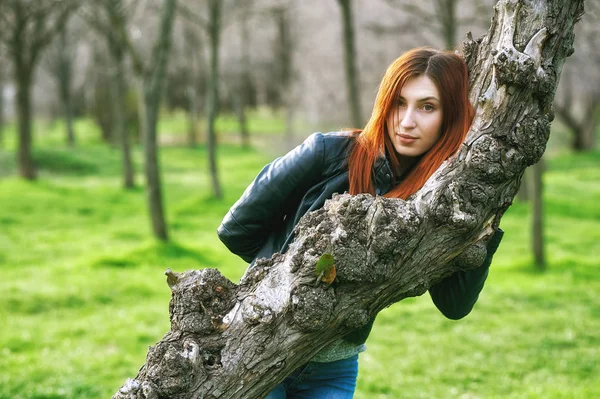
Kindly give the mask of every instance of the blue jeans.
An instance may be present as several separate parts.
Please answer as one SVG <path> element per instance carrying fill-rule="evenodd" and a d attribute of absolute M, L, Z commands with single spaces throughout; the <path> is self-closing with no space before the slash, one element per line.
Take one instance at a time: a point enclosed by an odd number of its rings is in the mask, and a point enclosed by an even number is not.
<path fill-rule="evenodd" d="M 353 398 L 355 389 L 358 371 L 358 354 L 349 358 L 327 363 L 310 362 L 296 370 L 280 384 L 276 387 L 267 395 L 265 399 L 349 399 Z"/>

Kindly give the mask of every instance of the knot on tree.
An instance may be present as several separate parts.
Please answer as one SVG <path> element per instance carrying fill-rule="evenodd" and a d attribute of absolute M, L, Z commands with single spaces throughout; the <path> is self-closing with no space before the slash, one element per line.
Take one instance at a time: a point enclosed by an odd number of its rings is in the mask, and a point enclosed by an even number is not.
<path fill-rule="evenodd" d="M 414 237 L 420 226 L 421 220 L 413 205 L 399 199 L 390 199 L 382 197 L 376 197 L 366 194 L 351 197 L 346 194 L 334 202 L 328 203 L 325 206 L 336 227 L 331 236 L 331 242 L 335 244 L 332 251 L 334 257 L 338 280 L 342 283 L 375 283 L 387 280 L 395 269 L 395 260 L 401 254 L 411 250 Z"/>
<path fill-rule="evenodd" d="M 512 170 L 507 170 L 501 161 L 502 153 L 506 151 L 506 146 L 501 143 L 498 139 L 487 135 L 478 137 L 471 145 L 471 151 L 467 158 L 467 163 L 472 166 L 476 176 L 483 182 L 493 184 L 504 182 L 512 176 Z"/>
<path fill-rule="evenodd" d="M 534 117 L 530 116 L 524 118 L 521 122 L 517 123 L 507 137 L 508 142 L 514 146 L 518 153 L 522 158 L 518 158 L 525 166 L 529 166 L 538 162 L 545 150 L 547 141 L 550 133 L 550 124 L 548 120 L 545 116 Z"/>
<path fill-rule="evenodd" d="M 471 70 L 474 65 L 477 58 L 479 47 L 482 41 L 481 37 L 476 40 L 474 40 L 471 32 L 469 31 L 466 35 L 466 39 L 462 43 L 462 53 L 464 57 L 469 70 Z"/>
<path fill-rule="evenodd" d="M 158 394 L 155 389 L 150 383 L 146 381 L 142 382 L 136 379 L 132 379 L 128 378 L 125 383 L 111 399 L 159 399 Z"/>
<path fill-rule="evenodd" d="M 272 320 L 274 316 L 274 312 L 267 304 L 264 300 L 266 298 L 257 298 L 256 296 L 252 296 L 252 297 L 244 301 L 241 306 L 242 315 L 245 321 L 250 324 L 268 323 Z"/>
<path fill-rule="evenodd" d="M 460 178 L 450 182 L 445 189 L 439 190 L 439 196 L 433 214 L 437 226 L 449 226 L 457 230 L 471 231 L 480 225 L 477 209 L 473 205 L 469 199 L 477 201 L 485 200 L 487 194 L 482 186 L 475 184 L 468 183 L 465 179 Z"/>
<path fill-rule="evenodd" d="M 145 381 L 140 384 L 142 394 L 141 398 L 149 399 L 153 398 L 157 399 L 166 397 L 176 399 L 185 397 L 188 390 L 196 390 L 206 378 L 206 369 L 212 368 L 215 364 L 220 363 L 220 347 L 210 348 L 210 345 L 202 349 L 192 337 L 181 340 L 173 339 L 159 342 L 155 347 L 150 347 L 147 357 L 145 367 L 139 372 L 145 376 Z"/>
<path fill-rule="evenodd" d="M 325 289 L 306 286 L 298 286 L 292 293 L 291 299 L 293 320 L 294 324 L 299 330 L 308 332 L 321 330 L 327 327 L 331 318 L 336 301 L 334 290 L 331 288 Z"/>
<path fill-rule="evenodd" d="M 512 85 L 525 86 L 531 83 L 536 74 L 535 62 L 528 56 L 518 51 L 512 46 L 501 49 L 495 56 L 493 62 L 495 69 L 495 76 L 498 85 Z"/>
<path fill-rule="evenodd" d="M 371 321 L 371 318 L 366 310 L 358 308 L 353 311 L 347 318 L 344 322 L 344 324 L 352 329 L 357 329 L 363 327 Z"/>
<path fill-rule="evenodd" d="M 459 255 L 454 258 L 454 263 L 456 267 L 462 270 L 477 267 L 483 263 L 487 255 L 487 250 L 486 245 L 483 241 L 479 241 L 464 249 Z"/>
<path fill-rule="evenodd" d="M 167 279 L 172 291 L 172 295 L 169 308 L 170 312 L 171 330 L 186 333 L 192 333 L 200 335 L 207 335 L 222 328 L 222 318 L 234 305 L 236 301 L 235 289 L 237 287 L 216 269 L 191 270 L 181 274 L 175 273 L 169 270 L 166 271 Z"/>

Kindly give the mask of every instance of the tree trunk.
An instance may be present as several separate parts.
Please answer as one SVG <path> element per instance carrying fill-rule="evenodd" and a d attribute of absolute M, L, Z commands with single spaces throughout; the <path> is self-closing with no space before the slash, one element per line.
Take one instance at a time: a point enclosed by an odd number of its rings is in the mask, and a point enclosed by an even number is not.
<path fill-rule="evenodd" d="M 238 117 L 241 143 L 243 148 L 250 148 L 250 137 L 247 123 L 246 110 L 248 104 L 250 85 L 250 37 L 251 33 L 248 24 L 248 12 L 244 12 L 242 16 L 240 34 L 241 32 L 241 61 L 240 65 L 241 69 L 238 83 L 239 93 L 233 95 L 234 107 Z"/>
<path fill-rule="evenodd" d="M 32 73 L 31 69 L 26 66 L 21 66 L 21 69 L 17 68 L 15 72 L 17 84 L 17 108 L 18 120 L 19 142 L 18 157 L 19 173 L 21 177 L 30 180 L 36 179 L 36 172 L 34 162 L 32 155 L 31 104 L 31 99 Z"/>
<path fill-rule="evenodd" d="M 586 108 L 583 121 L 582 120 L 581 145 L 581 149 L 587 151 L 595 148 L 596 136 L 596 130 L 597 130 L 600 118 L 600 101 L 596 96 L 591 96 L 587 100 Z"/>
<path fill-rule="evenodd" d="M 218 56 L 219 50 L 220 33 L 221 17 L 221 5 L 220 0 L 209 0 L 209 8 L 210 20 L 209 24 L 210 50 L 210 72 L 207 84 L 207 144 L 209 167 L 213 193 L 214 197 L 220 199 L 223 197 L 218 175 L 216 153 L 217 141 L 215 129 L 215 123 L 218 112 L 219 90 L 219 60 Z"/>
<path fill-rule="evenodd" d="M 361 113 L 359 85 L 359 79 L 356 65 L 357 61 L 356 58 L 355 41 L 353 21 L 352 10 L 352 0 L 338 0 L 342 13 L 344 51 L 344 60 L 346 75 L 346 83 L 348 94 L 349 107 L 351 120 L 355 128 L 361 128 L 363 125 L 363 119 Z"/>
<path fill-rule="evenodd" d="M 187 23 L 184 27 L 184 40 L 185 52 L 188 58 L 188 68 L 190 72 L 191 81 L 186 89 L 186 94 L 188 102 L 188 126 L 187 143 L 190 148 L 196 147 L 197 143 L 198 111 L 198 97 L 197 80 L 198 68 L 197 53 L 202 50 L 198 48 L 200 41 L 196 39 L 194 32 L 190 26 Z"/>
<path fill-rule="evenodd" d="M 438 21 L 440 22 L 440 35 L 444 41 L 445 49 L 450 50 L 454 49 L 456 45 L 457 22 L 456 19 L 456 0 L 435 0 L 435 7 Z"/>
<path fill-rule="evenodd" d="M 195 87 L 187 87 L 188 109 L 188 128 L 187 141 L 188 147 L 192 148 L 196 147 L 197 143 L 197 138 L 198 114 L 198 106 L 197 91 Z"/>
<path fill-rule="evenodd" d="M 289 12 L 289 6 L 285 5 L 273 8 L 273 14 L 277 27 L 276 58 L 278 85 L 278 97 L 284 109 L 285 117 L 285 132 L 284 136 L 287 144 L 290 148 L 293 144 L 293 125 L 292 127 L 293 114 L 296 104 L 292 90 L 293 78 L 293 55 L 294 41 L 292 38 L 292 32 L 290 24 Z"/>
<path fill-rule="evenodd" d="M 250 148 L 249 134 L 245 109 L 244 103 L 245 103 L 244 99 L 243 88 L 242 88 L 239 93 L 232 93 L 231 98 L 231 103 L 237 118 L 240 131 L 240 137 L 242 148 Z M 239 84 L 238 87 L 242 87 Z"/>
<path fill-rule="evenodd" d="M 145 168 L 148 202 L 153 231 L 156 238 L 163 241 L 168 241 L 167 228 L 164 215 L 157 141 L 157 125 L 160 102 L 171 42 L 172 28 L 176 5 L 176 0 L 165 0 L 160 24 L 161 28 L 152 55 L 153 61 L 144 77 L 143 84 L 144 133 L 143 135 Z"/>
<path fill-rule="evenodd" d="M 160 177 L 160 169 L 157 144 L 157 134 L 156 130 L 158 115 L 158 105 L 155 92 L 144 90 L 144 94 L 143 98 L 144 104 L 145 130 L 143 134 L 145 170 L 148 204 L 154 236 L 158 239 L 164 241 L 168 240 L 167 228 L 164 213 L 163 206 L 162 187 Z"/>
<path fill-rule="evenodd" d="M 73 126 L 72 97 L 71 89 L 72 83 L 72 55 L 68 53 L 67 34 L 66 26 L 62 28 L 59 34 L 59 48 L 58 53 L 59 61 L 58 82 L 62 106 L 66 129 L 66 141 L 69 146 L 75 146 L 75 136 Z"/>
<path fill-rule="evenodd" d="M 2 73 L 2 71 L 0 68 L 0 149 L 4 148 L 4 129 L 5 121 L 4 114 L 5 116 L 4 109 L 4 81 Z"/>
<path fill-rule="evenodd" d="M 545 168 L 544 158 L 541 158 L 536 164 L 531 167 L 532 171 L 531 175 L 532 199 L 532 246 L 535 266 L 541 270 L 546 270 L 546 264 L 544 246 L 544 232 L 543 223 L 544 219 L 543 212 L 543 176 Z"/>
<path fill-rule="evenodd" d="M 595 132 L 598 126 L 600 116 L 598 107 L 599 105 L 598 99 L 591 96 L 588 98 L 584 98 L 584 113 L 580 121 L 578 120 L 573 109 L 574 107 L 572 101 L 566 100 L 562 103 L 555 102 L 555 110 L 557 115 L 572 134 L 571 147 L 574 151 L 579 152 L 593 149 L 595 145 Z"/>
<path fill-rule="evenodd" d="M 291 89 L 287 96 L 286 95 L 284 99 L 285 115 L 285 139 L 288 147 L 292 146 L 294 142 L 294 125 L 295 111 L 296 109 L 294 101 L 295 97 L 294 93 Z"/>
<path fill-rule="evenodd" d="M 131 156 L 129 132 L 127 128 L 125 116 L 126 102 L 126 91 L 124 77 L 125 72 L 123 62 L 123 54 L 121 49 L 114 49 L 113 53 L 114 69 L 114 74 L 112 84 L 112 98 L 113 132 L 112 136 L 117 138 L 121 147 L 122 157 L 122 170 L 123 188 L 130 189 L 135 187 L 133 166 Z"/>
<path fill-rule="evenodd" d="M 367 195 L 337 195 L 321 209 L 305 215 L 296 228 L 295 240 L 285 254 L 276 254 L 270 259 L 259 259 L 236 286 L 213 269 L 177 273 L 167 270 L 167 281 L 172 291 L 170 310 L 171 329 L 158 344 L 150 349 L 146 361 L 135 380 L 128 380 L 113 398 L 261 398 L 298 367 L 341 336 L 366 324 L 382 309 L 406 297 L 421 295 L 433 284 L 456 271 L 479 266 L 486 255 L 486 241 L 515 196 L 524 168 L 538 162 L 544 151 L 550 130 L 551 104 L 564 59 L 572 53 L 574 21 L 579 19 L 583 10 L 583 0 L 573 1 L 565 5 L 562 0 L 531 4 L 513 0 L 500 0 L 490 31 L 481 41 L 468 40 L 462 45 L 471 73 L 471 97 L 477 108 L 475 120 L 462 148 L 432 176 L 422 189 L 406 201 Z M 315 279 L 315 264 L 325 251 L 334 256 L 337 280 L 331 285 Z M 513 43 L 529 43 L 517 49 Z"/>

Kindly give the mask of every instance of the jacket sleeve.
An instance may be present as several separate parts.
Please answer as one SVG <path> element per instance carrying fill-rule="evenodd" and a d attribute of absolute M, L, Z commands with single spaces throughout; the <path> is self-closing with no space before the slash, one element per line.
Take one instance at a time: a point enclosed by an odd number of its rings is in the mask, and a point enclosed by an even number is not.
<path fill-rule="evenodd" d="M 288 153 L 265 166 L 245 191 L 242 196 L 232 207 L 225 216 L 217 231 L 218 237 L 232 253 L 236 254 L 247 262 L 251 262 L 268 238 L 270 232 L 277 228 L 281 223 L 290 202 L 300 200 L 296 197 L 320 180 L 324 159 L 324 148 L 323 135 L 319 132 L 310 136 L 300 145 Z"/>
<path fill-rule="evenodd" d="M 438 283 L 430 287 L 429 291 L 432 299 L 435 305 L 443 315 L 450 319 L 457 320 L 462 318 L 469 314 L 477 300 L 486 280 L 493 257 L 502 239 L 504 233 L 501 229 L 497 229 L 487 244 L 487 255 L 482 265 L 474 269 L 463 271 L 459 271 L 442 280 Z"/>

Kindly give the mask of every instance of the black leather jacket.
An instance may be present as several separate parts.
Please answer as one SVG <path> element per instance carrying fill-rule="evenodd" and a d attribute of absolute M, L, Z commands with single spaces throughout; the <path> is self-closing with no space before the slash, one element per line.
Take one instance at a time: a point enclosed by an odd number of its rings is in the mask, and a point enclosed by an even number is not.
<path fill-rule="evenodd" d="M 276 252 L 284 252 L 293 238 L 293 228 L 305 213 L 321 208 L 334 193 L 342 193 L 349 190 L 347 156 L 355 138 L 348 132 L 334 132 L 326 134 L 316 133 L 307 138 L 300 146 L 265 166 L 226 215 L 217 231 L 219 237 L 229 250 L 248 262 L 264 257 L 269 258 Z M 436 307 L 449 319 L 459 319 L 467 315 L 474 305 L 487 277 L 489 265 L 504 233 L 499 229 L 488 243 L 488 255 L 485 263 L 475 269 L 457 272 L 431 287 L 429 291 Z M 387 159 L 382 156 L 374 164 L 374 181 L 377 195 L 383 195 L 393 187 L 393 174 Z M 364 343 L 372 327 L 372 322 L 367 326 L 343 338 L 357 344 Z"/>

